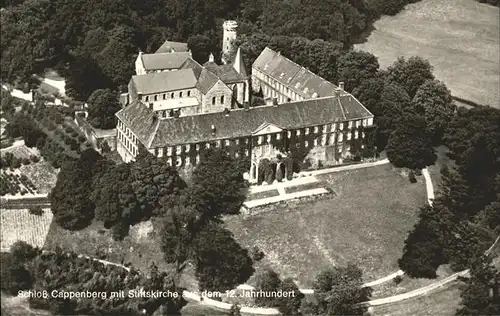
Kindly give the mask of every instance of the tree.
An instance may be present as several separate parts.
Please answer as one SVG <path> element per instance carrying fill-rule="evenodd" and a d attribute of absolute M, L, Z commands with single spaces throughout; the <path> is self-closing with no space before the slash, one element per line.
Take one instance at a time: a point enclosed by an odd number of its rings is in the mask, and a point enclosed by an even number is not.
<path fill-rule="evenodd" d="M 206 35 L 197 34 L 189 37 L 187 43 L 190 50 L 191 50 L 193 59 L 202 64 L 208 61 L 210 53 L 214 54 L 219 52 L 216 41 L 213 39 L 218 37 L 210 37 Z"/>
<path fill-rule="evenodd" d="M 281 282 L 281 291 L 284 293 L 294 293 L 289 297 L 278 298 L 277 303 L 277 307 L 282 315 L 299 316 L 301 315 L 301 307 L 302 301 L 305 296 L 299 289 L 295 283 L 292 278 L 287 278 Z"/>
<path fill-rule="evenodd" d="M 232 158 L 222 149 L 210 149 L 204 152 L 200 163 L 196 167 L 193 172 L 191 179 L 191 184 L 187 191 L 188 203 L 206 219 L 216 219 L 225 214 L 238 214 L 241 207 L 246 197 L 246 190 L 247 186 L 239 169 L 237 161 Z"/>
<path fill-rule="evenodd" d="M 241 310 L 240 306 L 237 303 L 232 305 L 230 310 L 229 312 L 229 316 L 241 316 L 241 314 L 240 310 Z"/>
<path fill-rule="evenodd" d="M 116 120 L 115 113 L 119 111 L 121 108 L 118 101 L 117 94 L 109 89 L 100 89 L 94 91 L 87 101 L 89 106 L 88 111 L 88 120 L 94 127 L 104 129 L 110 129 L 116 127 Z"/>
<path fill-rule="evenodd" d="M 360 51 L 350 51 L 339 58 L 337 67 L 338 73 L 338 80 L 345 83 L 345 90 L 351 92 L 356 88 L 361 85 L 363 81 L 374 78 L 377 74 L 379 67 L 378 59 L 371 53 Z"/>
<path fill-rule="evenodd" d="M 437 157 L 430 141 L 427 136 L 427 126 L 424 118 L 418 115 L 408 114 L 400 118 L 396 128 L 389 137 L 386 150 L 388 158 L 394 166 L 401 168 L 403 167 L 411 169 L 422 169 L 429 165 L 433 165 Z"/>
<path fill-rule="evenodd" d="M 372 290 L 370 287 L 362 287 L 363 282 L 362 277 L 362 272 L 359 268 L 352 264 L 348 264 L 347 267 L 337 267 L 323 272 L 318 275 L 314 284 L 314 297 L 317 302 L 313 307 L 311 311 L 314 315 L 362 315 L 367 311 L 367 307 L 358 303 L 369 301 Z"/>
<path fill-rule="evenodd" d="M 95 213 L 96 219 L 103 221 L 105 227 L 110 227 L 120 222 L 126 223 L 127 225 L 131 225 L 135 224 L 142 219 L 139 210 L 139 203 L 132 187 L 131 174 L 131 168 L 130 164 L 121 164 L 112 167 L 105 171 L 103 175 L 98 179 L 91 196 L 92 201 L 95 205 Z"/>
<path fill-rule="evenodd" d="M 428 80 L 421 85 L 417 91 L 412 101 L 415 111 L 419 114 L 425 117 L 428 127 L 429 135 L 432 139 L 434 144 L 440 144 L 445 131 L 449 123 L 452 119 L 456 111 L 456 107 L 452 98 L 451 92 L 442 82 L 435 80 Z"/>
<path fill-rule="evenodd" d="M 413 98 L 420 87 L 428 80 L 434 80 L 434 76 L 432 72 L 433 68 L 429 62 L 429 61 L 417 56 L 413 56 L 407 59 L 403 57 L 399 57 L 393 65 L 388 68 L 388 80 L 396 83 L 403 87 L 410 97 Z"/>
<path fill-rule="evenodd" d="M 19 290 L 25 290 L 30 289 L 33 283 L 33 279 L 29 271 L 13 257 L 10 253 L 6 253 L 2 252 L 1 254 L 0 277 L 2 282 L 0 283 L 2 291 L 6 291 L 12 295 L 18 295 Z"/>
<path fill-rule="evenodd" d="M 462 304 L 461 302 L 462 307 L 458 309 L 456 315 L 500 315 L 500 296 L 499 292 L 500 286 L 500 273 L 492 264 L 491 258 L 484 256 L 480 256 L 475 259 L 470 269 L 470 276 L 466 283 L 466 287 L 461 291 Z"/>
<path fill-rule="evenodd" d="M 281 287 L 281 281 L 277 273 L 270 269 L 266 269 L 258 274 L 256 281 L 257 285 L 256 286 L 256 290 L 259 291 L 268 292 L 266 293 L 277 292 Z M 277 298 L 271 297 L 267 297 L 264 296 L 255 298 L 255 302 L 258 306 L 273 307 L 278 306 Z"/>
<path fill-rule="evenodd" d="M 195 244 L 196 254 L 195 265 L 196 263 L 196 275 L 198 279 L 200 290 L 219 291 L 224 291 L 233 289 L 238 285 L 246 282 L 254 272 L 253 263 L 248 254 L 247 250 L 243 248 L 235 241 L 231 232 L 212 222 L 202 230 L 196 238 Z"/>
<path fill-rule="evenodd" d="M 22 265 L 30 261 L 37 256 L 38 252 L 38 250 L 34 248 L 30 245 L 23 241 L 17 241 L 11 246 L 10 250 L 12 257 L 15 262 L 16 263 Z"/>

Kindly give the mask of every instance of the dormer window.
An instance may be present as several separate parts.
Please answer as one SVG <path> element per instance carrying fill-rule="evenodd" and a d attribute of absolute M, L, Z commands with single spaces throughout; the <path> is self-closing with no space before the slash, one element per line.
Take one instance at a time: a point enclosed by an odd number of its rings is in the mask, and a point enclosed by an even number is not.
<path fill-rule="evenodd" d="M 303 92 L 306 94 L 308 93 L 309 89 L 306 87 Z"/>
<path fill-rule="evenodd" d="M 179 97 L 182 98 L 183 96 L 183 92 L 181 92 L 183 91 L 179 92 Z"/>
<path fill-rule="evenodd" d="M 158 99 L 158 95 L 154 95 L 154 101 L 157 101 Z"/>
<path fill-rule="evenodd" d="M 167 97 L 167 95 L 165 94 L 163 94 L 163 99 L 164 101 Z"/>
<path fill-rule="evenodd" d="M 187 92 L 187 96 L 190 97 L 191 93 L 191 92 L 189 89 Z"/>
<path fill-rule="evenodd" d="M 281 80 L 284 76 L 284 73 L 281 73 L 279 77 Z"/>
<path fill-rule="evenodd" d="M 173 94 L 172 92 L 170 96 L 172 100 L 175 96 L 174 93 Z"/>
<path fill-rule="evenodd" d="M 297 83 L 295 86 L 296 89 L 299 89 L 300 85 L 300 83 Z"/>
<path fill-rule="evenodd" d="M 145 96 L 145 101 L 148 102 L 149 100 L 149 96 Z"/>

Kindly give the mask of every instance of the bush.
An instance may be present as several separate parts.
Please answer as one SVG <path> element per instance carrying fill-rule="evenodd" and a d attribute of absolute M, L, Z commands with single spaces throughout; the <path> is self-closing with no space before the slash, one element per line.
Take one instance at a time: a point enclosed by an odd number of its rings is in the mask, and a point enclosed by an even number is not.
<path fill-rule="evenodd" d="M 399 276 L 396 276 L 393 280 L 396 285 L 399 285 L 403 280 L 402 276 L 398 275 Z"/>
<path fill-rule="evenodd" d="M 15 169 L 19 168 L 21 166 L 21 162 L 19 158 L 15 157 L 14 157 L 11 162 L 10 166 Z"/>
<path fill-rule="evenodd" d="M 32 161 L 28 158 L 23 158 L 22 160 L 22 164 L 25 165 L 29 165 L 31 162 Z"/>
<path fill-rule="evenodd" d="M 410 171 L 408 176 L 409 178 L 410 183 L 416 183 L 417 181 L 415 174 L 413 171 Z"/>
<path fill-rule="evenodd" d="M 33 163 L 36 163 L 40 161 L 40 157 L 35 155 L 30 155 L 30 158 Z"/>
<path fill-rule="evenodd" d="M 263 251 L 262 251 L 256 246 L 255 245 L 252 249 L 251 254 L 252 260 L 255 262 L 257 262 L 263 259 L 265 255 Z"/>
<path fill-rule="evenodd" d="M 78 135 L 78 140 L 80 143 L 84 143 L 86 140 L 85 136 L 81 135 L 79 137 Z"/>
<path fill-rule="evenodd" d="M 40 216 L 44 214 L 43 209 L 39 206 L 34 206 L 29 208 L 29 213 L 35 215 Z"/>

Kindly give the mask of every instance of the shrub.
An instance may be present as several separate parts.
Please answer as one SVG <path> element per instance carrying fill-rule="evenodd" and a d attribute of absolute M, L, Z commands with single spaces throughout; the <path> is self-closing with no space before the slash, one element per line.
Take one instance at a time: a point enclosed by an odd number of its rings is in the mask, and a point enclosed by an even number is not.
<path fill-rule="evenodd" d="M 32 161 L 28 158 L 23 158 L 22 160 L 22 164 L 25 165 L 29 165 L 31 162 Z"/>
<path fill-rule="evenodd" d="M 36 155 L 30 155 L 30 158 L 33 163 L 36 163 L 40 161 L 40 157 Z"/>
<path fill-rule="evenodd" d="M 415 174 L 413 171 L 410 171 L 408 176 L 409 178 L 410 183 L 416 183 L 417 181 Z"/>
<path fill-rule="evenodd" d="M 85 136 L 81 135 L 79 137 L 78 135 L 78 140 L 80 143 L 84 143 L 86 140 Z"/>
<path fill-rule="evenodd" d="M 251 254 L 252 260 L 255 262 L 257 262 L 263 259 L 265 255 L 263 251 L 262 251 L 256 246 L 255 245 L 252 249 Z"/>
<path fill-rule="evenodd" d="M 396 276 L 393 280 L 396 285 L 399 285 L 403 280 L 402 276 L 398 275 L 399 276 Z"/>
<path fill-rule="evenodd" d="M 422 174 L 422 173 L 421 169 L 416 169 L 414 172 L 416 176 L 421 176 Z"/>
<path fill-rule="evenodd" d="M 29 213 L 35 215 L 39 216 L 43 215 L 44 211 L 43 210 L 40 206 L 34 206 L 29 208 Z"/>
<path fill-rule="evenodd" d="M 19 158 L 15 157 L 14 157 L 11 162 L 10 166 L 15 169 L 19 168 L 21 166 L 21 162 Z"/>
<path fill-rule="evenodd" d="M 65 132 L 69 134 L 69 133 L 73 132 L 73 129 L 69 126 L 65 126 L 64 131 L 65 129 Z"/>

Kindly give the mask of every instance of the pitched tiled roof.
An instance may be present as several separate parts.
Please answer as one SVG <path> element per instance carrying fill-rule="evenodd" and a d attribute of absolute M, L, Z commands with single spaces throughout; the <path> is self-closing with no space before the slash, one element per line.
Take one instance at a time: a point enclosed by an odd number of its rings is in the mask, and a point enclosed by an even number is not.
<path fill-rule="evenodd" d="M 143 142 L 149 148 L 217 140 L 248 136 L 265 122 L 287 129 L 316 126 L 332 122 L 373 117 L 373 115 L 368 111 L 351 95 L 346 94 L 339 97 L 320 98 L 271 106 L 263 106 L 252 108 L 248 111 L 241 109 L 231 111 L 227 117 L 223 112 L 181 117 L 172 119 L 160 119 L 159 124 L 155 130 L 152 117 L 144 114 L 145 109 L 149 111 L 142 103 L 133 103 L 116 114 Z M 145 133 L 145 130 L 154 131 L 154 137 Z M 216 134 L 212 135 L 212 124 L 216 129 Z M 138 115 L 142 119 L 135 119 Z M 143 124 L 151 126 L 146 128 Z"/>
<path fill-rule="evenodd" d="M 174 53 L 164 53 L 146 54 L 142 54 L 141 56 L 144 67 L 147 70 L 172 69 L 177 69 L 181 67 L 181 66 L 191 55 L 187 52 L 176 52 Z"/>
<path fill-rule="evenodd" d="M 132 81 L 138 94 L 149 94 L 193 88 L 197 85 L 197 79 L 193 70 L 189 68 L 180 70 L 146 74 L 144 75 L 138 75 L 132 76 Z"/>
<path fill-rule="evenodd" d="M 203 68 L 197 82 L 196 87 L 201 93 L 205 95 L 219 80 L 219 78 L 214 74 L 212 72 L 205 68 Z"/>
<path fill-rule="evenodd" d="M 199 78 L 203 68 L 200 64 L 193 59 L 194 58 L 189 57 L 182 65 L 179 69 L 193 69 L 194 75 L 195 73 L 196 78 Z"/>
<path fill-rule="evenodd" d="M 161 120 L 157 118 L 152 111 L 147 108 L 148 107 L 139 100 L 135 100 L 126 107 L 116 113 L 116 115 L 120 121 L 124 122 L 133 132 L 138 139 L 145 145 L 149 144 L 152 140 L 157 132 Z"/>
<path fill-rule="evenodd" d="M 172 51 L 177 52 L 188 52 L 188 47 L 187 43 L 169 41 L 167 40 L 161 45 L 155 53 L 171 53 Z"/>
<path fill-rule="evenodd" d="M 333 84 L 324 79 L 303 67 L 297 64 L 280 54 L 267 47 L 261 52 L 261 53 L 252 66 L 254 68 L 265 74 L 270 76 L 301 96 L 307 99 L 312 98 L 314 93 L 317 93 L 319 97 L 333 96 L 337 87 Z"/>
<path fill-rule="evenodd" d="M 210 62 L 205 64 L 205 68 L 206 68 L 216 75 L 218 77 L 225 83 L 240 82 L 244 80 L 245 80 L 234 68 L 232 65 L 218 65 L 212 62 Z"/>

